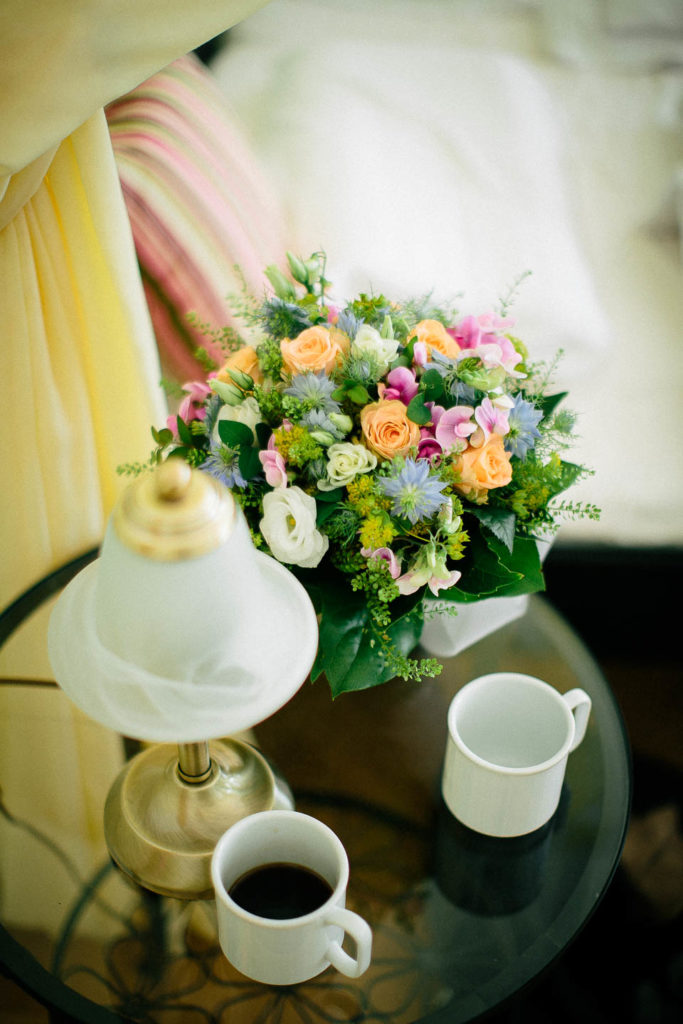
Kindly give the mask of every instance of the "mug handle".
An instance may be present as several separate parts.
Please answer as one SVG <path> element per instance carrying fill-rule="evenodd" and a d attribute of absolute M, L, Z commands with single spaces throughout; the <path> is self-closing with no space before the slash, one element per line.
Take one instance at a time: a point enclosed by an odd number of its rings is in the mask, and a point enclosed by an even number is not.
<path fill-rule="evenodd" d="M 356 959 L 347 954 L 337 940 L 331 940 L 325 952 L 326 957 L 334 967 L 346 976 L 354 978 L 361 976 L 367 969 L 370 963 L 372 943 L 372 931 L 366 921 L 354 912 L 342 907 L 333 907 L 325 914 L 325 924 L 337 926 L 343 929 L 356 943 Z"/>
<path fill-rule="evenodd" d="M 591 697 L 581 688 L 575 688 L 562 695 L 564 700 L 568 705 L 574 716 L 575 722 L 575 731 L 573 741 L 569 751 L 575 750 L 584 738 L 592 705 Z"/>

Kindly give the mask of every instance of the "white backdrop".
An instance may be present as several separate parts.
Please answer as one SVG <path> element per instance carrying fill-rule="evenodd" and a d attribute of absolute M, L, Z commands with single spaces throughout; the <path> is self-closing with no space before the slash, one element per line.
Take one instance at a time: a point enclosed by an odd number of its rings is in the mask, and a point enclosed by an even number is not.
<path fill-rule="evenodd" d="M 683 65 L 674 63 L 676 35 L 669 31 L 665 67 L 645 28 L 637 59 L 626 59 L 608 34 L 597 45 L 594 25 L 585 25 L 586 5 L 567 5 L 577 20 L 570 57 L 561 50 L 568 17 L 556 4 L 438 0 L 386 0 L 374 5 L 358 0 L 275 0 L 234 31 L 213 69 L 283 202 L 292 247 L 302 254 L 324 247 L 338 295 L 368 287 L 395 295 L 420 294 L 432 288 L 441 300 L 463 293 L 459 306 L 464 313 L 489 310 L 521 272 L 532 270 L 513 308 L 518 333 L 540 359 L 565 351 L 556 382 L 571 389 L 569 405 L 579 414 L 579 442 L 572 455 L 596 473 L 571 493 L 604 509 L 600 523 L 568 520 L 561 538 L 639 544 L 683 543 L 683 458 L 679 441 L 683 434 L 683 306 L 675 182 L 683 157 L 678 101 Z"/>

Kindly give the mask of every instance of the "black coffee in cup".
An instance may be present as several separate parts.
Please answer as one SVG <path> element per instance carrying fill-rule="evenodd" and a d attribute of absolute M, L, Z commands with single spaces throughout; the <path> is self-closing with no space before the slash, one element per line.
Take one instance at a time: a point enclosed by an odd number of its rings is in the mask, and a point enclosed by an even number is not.
<path fill-rule="evenodd" d="M 288 863 L 269 863 L 252 868 L 236 880 L 229 888 L 229 895 L 241 908 L 259 917 L 282 920 L 300 917 L 316 910 L 326 902 L 333 893 L 332 886 L 322 877 L 310 868 L 301 865 Z"/>

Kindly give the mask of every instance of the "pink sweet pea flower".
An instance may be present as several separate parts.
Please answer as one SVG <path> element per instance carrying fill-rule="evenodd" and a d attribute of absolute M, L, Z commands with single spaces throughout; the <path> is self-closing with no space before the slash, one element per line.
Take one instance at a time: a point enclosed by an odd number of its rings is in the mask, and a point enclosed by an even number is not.
<path fill-rule="evenodd" d="M 435 438 L 432 431 L 428 428 L 423 427 L 420 431 L 421 437 L 418 443 L 418 450 L 417 459 L 426 459 L 431 462 L 440 459 L 443 453 L 442 445 Z"/>
<path fill-rule="evenodd" d="M 429 359 L 429 352 L 425 343 L 419 341 L 415 343 L 413 350 L 413 361 L 415 365 L 424 368 Z"/>
<path fill-rule="evenodd" d="M 426 584 L 435 597 L 441 589 L 448 589 L 456 584 L 462 575 L 459 570 L 448 571 L 444 569 L 429 575 L 427 569 L 416 569 L 401 576 L 396 580 L 400 594 L 405 595 L 413 594 Z"/>
<path fill-rule="evenodd" d="M 276 449 L 259 451 L 258 455 L 264 470 L 266 481 L 272 488 L 283 487 L 287 487 L 288 483 L 288 479 L 285 462 L 282 456 Z"/>
<path fill-rule="evenodd" d="M 475 349 L 484 344 L 500 342 L 499 332 L 506 328 L 514 325 L 514 321 L 510 319 L 504 319 L 493 313 L 486 313 L 475 317 L 470 315 L 464 318 L 459 325 L 447 329 L 458 343 L 461 349 Z"/>
<path fill-rule="evenodd" d="M 401 571 L 400 563 L 396 555 L 387 547 L 382 547 L 377 549 L 365 548 L 361 548 L 361 553 L 364 557 L 384 560 L 387 564 L 391 575 L 393 579 L 397 579 L 400 575 Z"/>
<path fill-rule="evenodd" d="M 514 369 L 522 358 L 510 340 L 501 331 L 514 325 L 514 320 L 502 318 L 493 313 L 486 313 L 476 317 L 467 315 L 457 327 L 447 329 L 460 346 L 461 351 L 458 358 L 466 358 L 475 355 L 479 356 L 486 367 L 502 366 L 508 374 L 518 377 L 525 375 Z"/>
<path fill-rule="evenodd" d="M 272 488 L 283 487 L 287 487 L 289 482 L 285 462 L 280 452 L 276 449 L 274 435 L 271 433 L 266 449 L 259 451 L 258 455 L 264 470 L 266 481 Z M 287 427 L 291 430 L 291 422 Z"/>
<path fill-rule="evenodd" d="M 172 415 L 167 418 L 167 427 L 177 435 L 177 416 L 187 423 L 193 420 L 203 420 L 206 416 L 206 410 L 203 404 L 206 399 L 211 393 L 211 389 L 207 383 L 198 381 L 184 383 L 183 389 L 187 394 L 180 404 L 177 415 Z"/>
<path fill-rule="evenodd" d="M 186 383 L 183 388 L 187 393 L 180 405 L 178 413 L 186 423 L 194 419 L 198 419 L 203 420 L 206 416 L 206 410 L 202 404 L 211 393 L 211 389 L 207 383 L 195 381 L 195 382 Z"/>
<path fill-rule="evenodd" d="M 494 405 L 490 398 L 486 397 L 477 408 L 474 414 L 476 421 L 483 432 L 485 443 L 493 432 L 503 436 L 509 432 L 508 414 L 508 410 Z"/>
<path fill-rule="evenodd" d="M 414 371 L 406 367 L 400 366 L 392 370 L 387 376 L 386 380 L 389 386 L 382 384 L 378 386 L 381 398 L 385 400 L 397 399 L 407 406 L 418 391 L 418 385 Z"/>
<path fill-rule="evenodd" d="M 442 447 L 444 453 L 448 454 L 452 450 L 462 450 L 464 441 L 476 430 L 476 423 L 471 421 L 475 410 L 469 406 L 455 406 L 450 409 L 445 410 L 439 417 L 435 430 L 435 437 Z"/>
<path fill-rule="evenodd" d="M 445 551 L 433 543 L 428 543 L 422 548 L 409 571 L 401 576 L 396 580 L 400 594 L 407 595 L 417 592 L 423 586 L 427 585 L 432 593 L 437 596 L 440 590 L 449 588 L 455 585 L 462 575 L 460 571 L 455 570 L 449 571 L 447 567 Z"/>
<path fill-rule="evenodd" d="M 430 409 L 431 415 L 431 429 L 433 434 L 438 425 L 442 416 L 446 410 L 445 407 L 437 405 L 432 402 L 425 403 L 426 407 Z"/>

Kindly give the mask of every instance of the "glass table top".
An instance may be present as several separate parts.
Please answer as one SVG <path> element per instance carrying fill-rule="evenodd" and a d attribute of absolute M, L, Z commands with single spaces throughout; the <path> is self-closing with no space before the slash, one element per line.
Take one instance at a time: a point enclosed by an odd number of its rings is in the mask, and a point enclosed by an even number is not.
<path fill-rule="evenodd" d="M 332 700 L 325 682 L 306 683 L 285 708 L 255 729 L 251 738 L 291 786 L 297 809 L 320 818 L 334 829 L 347 847 L 351 873 L 347 904 L 368 919 L 374 931 L 372 967 L 358 980 L 346 979 L 331 968 L 305 984 L 282 988 L 262 986 L 243 977 L 227 963 L 218 945 L 213 901 L 178 901 L 146 892 L 123 875 L 108 858 L 102 827 L 103 799 L 126 757 L 121 738 L 83 716 L 53 683 L 6 679 L 0 687 L 0 950 L 0 959 L 12 976 L 38 999 L 80 1021 L 134 1020 L 174 1024 L 288 1024 L 350 1021 L 372 1024 L 454 1024 L 473 1020 L 519 994 L 565 950 L 598 905 L 618 864 L 627 825 L 630 794 L 630 759 L 622 719 L 613 695 L 588 651 L 546 600 L 534 597 L 525 616 L 448 661 L 440 677 L 417 684 L 397 681 Z M 586 738 L 570 757 L 560 806 L 553 820 L 534 834 L 513 839 L 489 839 L 463 827 L 445 810 L 439 784 L 446 739 L 446 710 L 454 693 L 471 678 L 500 669 L 522 671 L 548 680 L 562 693 L 579 685 L 591 695 L 593 707 Z M 32 596 L 10 626 L 39 613 L 41 601 L 66 580 L 61 577 Z"/>

